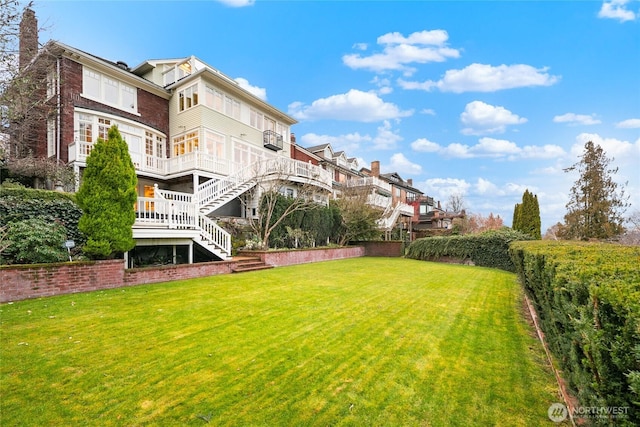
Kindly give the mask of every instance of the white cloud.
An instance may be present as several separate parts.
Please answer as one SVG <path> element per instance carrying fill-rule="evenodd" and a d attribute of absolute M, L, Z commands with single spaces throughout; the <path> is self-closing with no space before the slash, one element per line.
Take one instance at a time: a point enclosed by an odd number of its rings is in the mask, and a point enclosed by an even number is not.
<path fill-rule="evenodd" d="M 365 92 L 353 89 L 346 93 L 335 95 L 313 101 L 310 105 L 305 105 L 300 102 L 295 102 L 289 105 L 288 109 L 290 115 L 299 120 L 319 120 L 324 119 L 343 120 L 363 122 L 373 122 L 410 116 L 413 114 L 413 110 L 402 111 L 394 104 L 383 101 L 377 94 L 370 92 Z"/>
<path fill-rule="evenodd" d="M 401 153 L 396 153 L 391 156 L 390 161 L 390 165 L 382 168 L 386 170 L 397 172 L 401 175 L 405 174 L 414 175 L 418 175 L 422 173 L 422 166 L 418 164 L 412 162 L 408 159 Z"/>
<path fill-rule="evenodd" d="M 478 180 L 475 186 L 475 190 L 478 194 L 485 195 L 483 194 L 495 195 L 498 191 L 498 187 L 494 184 L 489 181 L 482 178 L 478 178 Z"/>
<path fill-rule="evenodd" d="M 607 157 L 615 159 L 615 163 L 619 165 L 629 165 L 636 168 L 640 157 L 640 138 L 633 143 L 612 138 L 605 138 L 597 134 L 585 133 L 581 133 L 576 138 L 576 142 L 571 149 L 571 154 L 576 158 L 584 153 L 584 146 L 586 142 L 591 141 L 595 144 L 600 146 L 605 152 Z M 637 173 L 637 169 L 634 171 Z"/>
<path fill-rule="evenodd" d="M 436 114 L 435 110 L 431 109 L 424 109 L 419 112 L 422 114 L 431 115 L 435 116 Z"/>
<path fill-rule="evenodd" d="M 422 184 L 418 184 L 418 188 L 422 190 L 426 194 L 438 200 L 446 201 L 451 194 L 466 194 L 471 186 L 472 185 L 465 180 L 456 178 L 434 178 L 425 180 Z"/>
<path fill-rule="evenodd" d="M 565 114 L 553 117 L 553 122 L 560 123 L 568 123 L 571 125 L 592 125 L 601 123 L 601 121 L 595 118 L 595 114 L 587 115 L 571 113 L 567 113 Z"/>
<path fill-rule="evenodd" d="M 474 101 L 467 104 L 464 111 L 460 117 L 462 123 L 468 127 L 463 129 L 461 132 L 466 135 L 477 135 L 495 133 L 504 133 L 507 125 L 520 124 L 527 122 L 527 118 L 522 118 L 501 106 L 493 106 L 480 101 Z"/>
<path fill-rule="evenodd" d="M 253 86 L 249 83 L 247 79 L 240 77 L 235 79 L 239 86 L 264 101 L 268 100 L 267 99 L 266 89 L 257 86 Z"/>
<path fill-rule="evenodd" d="M 473 91 L 478 92 L 491 92 L 522 87 L 543 86 L 549 86 L 558 82 L 561 77 L 548 74 L 548 67 L 536 68 L 525 64 L 505 65 L 493 66 L 484 64 L 474 63 L 461 70 L 448 70 L 440 81 L 411 82 L 399 79 L 398 83 L 402 88 L 429 91 L 436 88 L 443 92 L 449 92 L 460 93 Z"/>
<path fill-rule="evenodd" d="M 616 127 L 619 128 L 640 128 L 640 118 L 635 118 L 633 119 L 629 119 L 616 123 Z"/>
<path fill-rule="evenodd" d="M 507 155 L 519 154 L 522 150 L 513 142 L 506 140 L 496 139 L 484 137 L 480 139 L 478 144 L 470 148 L 469 152 L 477 153 L 481 156 L 500 157 Z"/>
<path fill-rule="evenodd" d="M 439 152 L 442 148 L 440 145 L 425 138 L 421 138 L 411 143 L 411 147 L 414 151 L 423 152 Z"/>
<path fill-rule="evenodd" d="M 218 2 L 228 6 L 231 7 L 241 7 L 252 6 L 255 4 L 255 0 L 217 0 Z"/>
<path fill-rule="evenodd" d="M 635 12 L 627 9 L 628 0 L 612 0 L 608 1 L 604 1 L 600 10 L 597 16 L 601 18 L 617 19 L 622 22 L 635 20 L 637 16 Z"/>
<path fill-rule="evenodd" d="M 313 133 L 305 134 L 298 138 L 300 145 L 307 147 L 329 143 L 335 151 L 339 151 L 344 150 L 348 154 L 359 150 L 365 145 L 366 149 L 387 150 L 395 148 L 398 142 L 402 141 L 403 138 L 393 129 L 390 121 L 384 121 L 381 126 L 377 127 L 377 133 L 373 137 L 367 134 L 363 135 L 357 132 L 335 136 L 329 135 L 320 135 Z"/>
<path fill-rule="evenodd" d="M 392 88 L 390 80 L 386 78 L 381 78 L 377 76 L 376 76 L 369 82 L 371 83 L 378 87 L 377 92 L 377 93 L 381 95 L 385 95 L 393 92 L 393 88 Z"/>
<path fill-rule="evenodd" d="M 343 63 L 353 69 L 365 69 L 376 72 L 382 72 L 391 70 L 400 71 L 410 76 L 415 70 L 407 64 L 417 63 L 442 62 L 450 58 L 459 58 L 459 50 L 445 46 L 448 39 L 448 33 L 443 30 L 437 30 L 414 32 L 406 37 L 397 32 L 384 34 L 377 39 L 378 45 L 384 46 L 383 51 L 367 56 L 359 54 L 348 54 L 343 56 Z"/>
<path fill-rule="evenodd" d="M 493 196 L 521 196 L 527 189 L 535 193 L 535 187 L 509 182 L 501 186 L 499 186 L 488 180 L 480 177 L 472 188 L 474 189 L 474 194 L 478 195 Z"/>
<path fill-rule="evenodd" d="M 547 159 L 560 158 L 566 154 L 565 150 L 561 147 L 557 145 L 547 144 L 541 146 L 524 146 L 518 154 L 519 157 L 526 159 Z"/>
<path fill-rule="evenodd" d="M 403 139 L 397 132 L 393 130 L 389 121 L 385 120 L 383 123 L 383 125 L 377 128 L 377 135 L 373 139 L 373 149 L 392 149 Z"/>
<path fill-rule="evenodd" d="M 549 144 L 541 146 L 529 146 L 519 147 L 516 143 L 507 140 L 484 137 L 479 140 L 477 144 L 472 146 L 458 143 L 454 143 L 444 146 L 424 138 L 418 139 L 411 143 L 411 147 L 414 151 L 423 152 L 436 153 L 444 157 L 463 158 L 478 158 L 483 157 L 514 161 L 522 159 L 549 159 L 562 157 L 566 154 L 562 147 Z"/>

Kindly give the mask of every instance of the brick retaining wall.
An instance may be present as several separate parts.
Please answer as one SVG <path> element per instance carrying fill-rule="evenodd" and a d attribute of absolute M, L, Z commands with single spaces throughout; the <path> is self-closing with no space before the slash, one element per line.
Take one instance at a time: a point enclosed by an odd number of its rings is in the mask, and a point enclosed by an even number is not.
<path fill-rule="evenodd" d="M 124 260 L 93 261 L 4 266 L 0 267 L 0 303 L 19 300 L 57 295 L 92 291 L 145 284 L 187 279 L 231 273 L 233 269 L 241 260 L 233 260 L 227 261 L 173 265 L 129 269 L 125 269 Z M 268 264 L 278 266 L 364 256 L 364 247 L 355 247 L 274 252 L 249 252 L 248 256 L 259 257 Z"/>
<path fill-rule="evenodd" d="M 125 285 L 124 276 L 124 260 L 109 260 L 107 261 L 73 262 L 45 264 L 19 265 L 0 268 L 0 302 L 4 302 L 71 293 L 83 292 L 121 287 Z"/>
<path fill-rule="evenodd" d="M 19 300 L 65 294 L 100 290 L 145 284 L 188 279 L 230 273 L 232 268 L 237 262 L 229 261 L 161 266 L 124 270 L 124 260 L 108 260 L 106 261 L 96 261 L 4 266 L 0 268 L 0 303 Z"/>
<path fill-rule="evenodd" d="M 380 257 L 400 257 L 404 256 L 404 252 L 405 246 L 403 241 L 358 241 L 353 243 L 359 246 L 363 246 L 365 249 L 365 256 Z"/>
<path fill-rule="evenodd" d="M 351 247 L 329 248 L 320 248 L 300 250 L 264 251 L 239 251 L 240 255 L 259 257 L 264 263 L 278 267 L 283 266 L 316 262 L 331 260 L 357 257 L 361 257 L 365 255 L 364 247 L 360 246 L 355 246 Z"/>

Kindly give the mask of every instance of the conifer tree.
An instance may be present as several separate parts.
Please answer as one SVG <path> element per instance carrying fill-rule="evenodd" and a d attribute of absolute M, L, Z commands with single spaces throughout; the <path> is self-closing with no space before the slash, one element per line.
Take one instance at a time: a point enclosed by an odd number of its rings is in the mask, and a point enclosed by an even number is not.
<path fill-rule="evenodd" d="M 129 153 L 127 144 L 122 138 L 116 126 L 112 126 L 108 132 L 108 140 L 98 139 L 87 159 L 87 166 L 82 177 L 82 183 L 77 195 L 77 202 L 83 212 L 78 224 L 79 229 L 86 235 L 87 241 L 83 250 L 91 259 L 107 259 L 116 257 L 133 248 L 135 244 L 132 234 L 132 226 L 135 221 L 134 203 L 137 199 L 136 189 L 137 183 L 136 172 Z"/>
<path fill-rule="evenodd" d="M 516 204 L 514 210 L 514 215 L 512 227 L 515 230 L 527 234 L 536 239 L 541 239 L 541 221 L 537 196 L 530 192 L 527 189 L 523 195 L 521 204 Z"/>
<path fill-rule="evenodd" d="M 512 229 L 515 230 L 520 230 L 521 228 L 520 220 L 521 218 L 521 204 L 517 202 L 514 208 L 514 209 L 512 225 Z"/>
<path fill-rule="evenodd" d="M 577 239 L 606 239 L 617 236 L 623 233 L 624 212 L 629 205 L 628 200 L 624 193 L 624 188 L 618 189 L 618 185 L 612 178 L 619 168 L 610 168 L 609 165 L 613 159 L 607 158 L 603 149 L 589 140 L 579 161 L 564 172 L 579 171 L 579 177 L 572 187 L 570 193 L 570 199 L 566 206 L 565 224 L 566 237 Z"/>

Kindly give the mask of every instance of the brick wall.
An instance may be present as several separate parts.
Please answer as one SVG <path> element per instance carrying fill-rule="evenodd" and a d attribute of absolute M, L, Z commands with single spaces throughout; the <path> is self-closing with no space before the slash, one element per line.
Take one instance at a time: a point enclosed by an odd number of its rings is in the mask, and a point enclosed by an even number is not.
<path fill-rule="evenodd" d="M 360 241 L 351 243 L 364 247 L 365 251 L 365 256 L 380 257 L 399 257 L 404 256 L 404 242 L 400 241 Z"/>
<path fill-rule="evenodd" d="M 11 301 L 70 293 L 83 292 L 120 287 L 124 285 L 124 260 L 110 260 L 109 261 L 44 264 L 4 267 L 0 268 L 0 302 Z"/>
<path fill-rule="evenodd" d="M 243 260 L 235 260 L 192 264 L 172 265 L 131 269 L 125 269 L 123 260 L 80 262 L 6 266 L 0 267 L 0 303 L 57 295 L 92 291 L 144 284 L 181 280 L 231 273 L 233 268 Z M 364 256 L 364 247 L 355 247 L 274 252 L 247 252 L 254 257 L 259 257 L 269 265 L 280 266 Z"/>
<path fill-rule="evenodd" d="M 237 263 L 232 261 L 224 261 L 222 262 L 214 262 L 191 264 L 170 265 L 158 267 L 151 267 L 126 270 L 124 273 L 124 281 L 125 285 L 133 285 L 162 282 L 167 281 L 182 280 L 221 274 L 232 273 L 231 269 Z"/>
<path fill-rule="evenodd" d="M 259 257 L 264 263 L 278 267 L 283 266 L 338 259 L 358 257 L 364 256 L 365 252 L 363 246 L 353 246 L 355 247 L 332 248 L 323 248 L 303 250 L 277 251 L 240 251 L 240 255 Z"/>
<path fill-rule="evenodd" d="M 40 264 L 32 265 L 4 266 L 0 268 L 0 303 L 19 300 L 57 295 L 92 291 L 145 284 L 204 277 L 220 274 L 230 273 L 237 262 L 230 261 L 164 266 L 124 270 L 124 260 L 110 260 L 104 261 Z"/>

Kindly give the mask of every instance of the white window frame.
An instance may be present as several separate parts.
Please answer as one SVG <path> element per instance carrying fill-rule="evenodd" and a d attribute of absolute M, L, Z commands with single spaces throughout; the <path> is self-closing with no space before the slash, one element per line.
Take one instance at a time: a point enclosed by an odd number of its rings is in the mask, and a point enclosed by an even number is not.
<path fill-rule="evenodd" d="M 185 111 L 198 105 L 199 103 L 198 88 L 198 84 L 196 83 L 178 92 L 178 111 L 180 112 Z"/>
<path fill-rule="evenodd" d="M 113 77 L 105 75 L 88 67 L 83 67 L 83 80 L 82 96 L 130 113 L 138 114 L 137 93 L 137 88 L 126 84 Z"/>
<path fill-rule="evenodd" d="M 53 157 L 56 153 L 56 127 L 55 118 L 48 118 L 47 121 L 47 157 Z"/>

